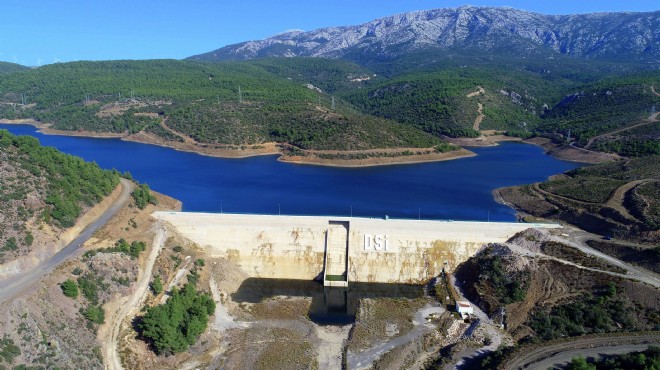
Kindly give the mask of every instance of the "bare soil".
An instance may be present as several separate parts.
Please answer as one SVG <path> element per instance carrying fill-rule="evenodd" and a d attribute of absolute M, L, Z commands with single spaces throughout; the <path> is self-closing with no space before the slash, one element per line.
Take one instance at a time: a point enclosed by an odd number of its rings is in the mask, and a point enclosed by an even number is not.
<path fill-rule="evenodd" d="M 577 162 L 594 164 L 619 160 L 621 157 L 615 154 L 596 152 L 568 145 L 559 145 L 546 138 L 536 137 L 524 141 L 524 142 L 540 146 L 545 150 L 547 154 L 551 155 L 559 159 Z"/>
<path fill-rule="evenodd" d="M 302 164 L 318 165 L 336 167 L 363 167 L 387 165 L 420 163 L 442 161 L 457 159 L 475 156 L 476 154 L 465 149 L 444 153 L 436 152 L 431 148 L 427 149 L 413 148 L 398 148 L 394 149 L 385 149 L 362 151 L 347 151 L 343 152 L 333 151 L 310 151 L 311 154 L 306 156 L 282 156 L 278 159 L 284 162 Z M 405 155 L 393 157 L 372 157 L 364 159 L 330 159 L 320 158 L 314 155 L 315 153 L 328 152 L 329 154 L 344 153 L 351 154 L 370 153 L 385 153 L 400 152 L 408 150 L 414 153 L 418 151 L 433 151 L 432 153 L 424 154 Z"/>
<path fill-rule="evenodd" d="M 116 308 L 112 302 L 131 293 L 145 254 L 138 259 L 132 259 L 128 256 L 120 253 L 99 253 L 91 257 L 80 257 L 65 262 L 54 271 L 10 300 L 0 303 L 0 312 L 6 313 L 0 317 L 0 335 L 10 337 L 20 349 L 21 353 L 10 366 L 16 366 L 20 364 L 50 368 L 81 368 L 94 369 L 103 368 L 102 343 L 97 340 L 97 331 L 99 326 L 85 319 L 80 311 L 86 309 L 90 303 L 82 294 L 76 299 L 65 297 L 58 285 L 67 279 L 77 280 L 81 276 L 88 274 L 99 277 L 103 283 L 99 286 L 98 295 L 99 303 L 104 304 L 106 320 Z M 155 210 L 179 209 L 181 204 L 169 197 L 156 194 L 160 202 L 158 207 L 151 206 L 141 212 L 131 203 L 127 204 L 105 227 L 100 230 L 83 246 L 86 250 L 112 246 L 121 237 L 127 240 L 148 240 L 149 214 Z"/>

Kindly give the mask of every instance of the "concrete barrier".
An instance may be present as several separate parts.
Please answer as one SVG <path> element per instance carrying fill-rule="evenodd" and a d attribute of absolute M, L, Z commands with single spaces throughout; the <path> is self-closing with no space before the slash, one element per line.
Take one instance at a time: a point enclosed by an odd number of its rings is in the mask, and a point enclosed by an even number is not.
<path fill-rule="evenodd" d="M 560 228 L 559 224 L 539 224 L 483 222 L 378 219 L 320 216 L 285 216 L 173 212 L 155 212 L 153 217 L 168 222 L 184 236 L 203 247 L 206 253 L 213 257 L 225 258 L 237 264 L 251 277 L 264 278 L 324 280 L 325 261 L 346 258 L 346 281 L 394 283 L 422 283 L 439 274 L 443 268 L 450 271 L 474 254 L 485 244 L 505 241 L 515 234 L 528 228 Z M 342 256 L 336 246 L 328 249 L 327 234 L 331 224 L 347 224 L 348 236 L 346 254 Z"/>

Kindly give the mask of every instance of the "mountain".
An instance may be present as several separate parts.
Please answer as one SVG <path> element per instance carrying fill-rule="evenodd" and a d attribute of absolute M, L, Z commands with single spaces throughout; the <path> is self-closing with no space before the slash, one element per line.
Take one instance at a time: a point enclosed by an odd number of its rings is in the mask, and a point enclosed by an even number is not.
<path fill-rule="evenodd" d="M 190 59 L 207 61 L 238 60 L 277 56 L 289 57 L 308 56 L 356 60 L 376 58 L 395 58 L 414 51 L 431 50 L 476 50 L 495 54 L 523 56 L 532 55 L 556 56 L 564 55 L 592 59 L 660 63 L 660 11 L 641 13 L 599 13 L 568 15 L 546 15 L 508 8 L 462 6 L 454 9 L 440 9 L 405 13 L 379 19 L 355 26 L 324 28 L 308 32 L 291 31 L 276 35 L 265 40 L 249 41 L 224 47 L 211 52 L 190 57 Z"/>

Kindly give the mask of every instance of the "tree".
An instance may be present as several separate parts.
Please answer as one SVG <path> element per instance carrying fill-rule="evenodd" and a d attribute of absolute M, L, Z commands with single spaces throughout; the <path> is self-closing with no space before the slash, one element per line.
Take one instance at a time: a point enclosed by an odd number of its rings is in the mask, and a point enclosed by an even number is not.
<path fill-rule="evenodd" d="M 156 276 L 151 284 L 151 288 L 155 295 L 156 295 L 160 294 L 163 290 L 163 285 L 160 276 Z"/>
<path fill-rule="evenodd" d="M 146 184 L 142 184 L 132 192 L 132 195 L 138 208 L 143 210 L 149 203 L 155 205 L 159 204 L 156 198 L 153 194 L 151 194 L 149 186 Z"/>
<path fill-rule="evenodd" d="M 72 280 L 68 279 L 60 285 L 64 295 L 71 298 L 76 299 L 78 298 L 79 292 L 77 284 Z"/>
<path fill-rule="evenodd" d="M 592 364 L 590 364 L 582 357 L 576 357 L 578 358 L 573 358 L 572 361 L 567 368 L 567 369 L 572 370 L 596 370 L 596 366 Z"/>
<path fill-rule="evenodd" d="M 173 288 L 170 299 L 164 304 L 148 308 L 140 325 L 143 337 L 151 340 L 158 354 L 169 354 L 183 352 L 191 345 L 195 343 L 197 339 L 207 327 L 209 315 L 213 314 L 215 307 L 215 303 L 208 293 L 196 291 L 194 284 L 188 283 L 180 290 Z"/>

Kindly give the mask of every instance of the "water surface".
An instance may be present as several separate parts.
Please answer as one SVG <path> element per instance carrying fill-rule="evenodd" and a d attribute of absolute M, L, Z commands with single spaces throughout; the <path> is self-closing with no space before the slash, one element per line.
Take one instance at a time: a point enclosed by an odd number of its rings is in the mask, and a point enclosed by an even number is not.
<path fill-rule="evenodd" d="M 382 217 L 469 220 L 514 221 L 515 211 L 494 201 L 491 191 L 497 188 L 545 180 L 548 176 L 576 168 L 580 164 L 559 160 L 545 154 L 538 146 L 508 142 L 495 147 L 471 148 L 478 156 L 451 161 L 363 168 L 337 168 L 294 164 L 279 162 L 276 156 L 265 156 L 240 159 L 215 158 L 151 145 L 107 139 L 45 135 L 37 132 L 35 127 L 28 125 L 0 125 L 14 134 L 35 136 L 45 145 L 53 146 L 64 152 L 97 162 L 101 167 L 130 172 L 136 180 L 147 183 L 155 190 L 181 200 L 185 211 L 281 214 L 302 215 L 328 215 Z"/>

